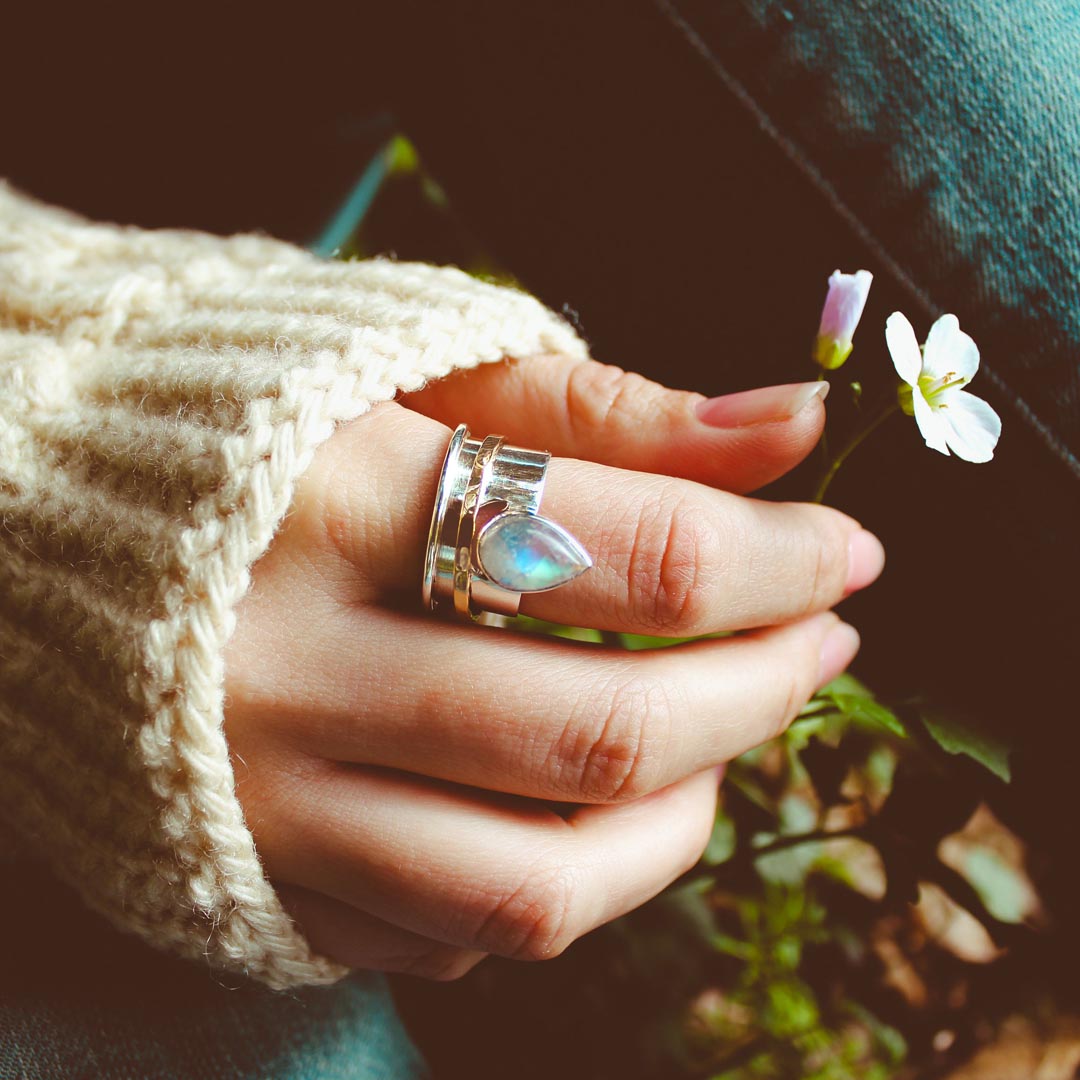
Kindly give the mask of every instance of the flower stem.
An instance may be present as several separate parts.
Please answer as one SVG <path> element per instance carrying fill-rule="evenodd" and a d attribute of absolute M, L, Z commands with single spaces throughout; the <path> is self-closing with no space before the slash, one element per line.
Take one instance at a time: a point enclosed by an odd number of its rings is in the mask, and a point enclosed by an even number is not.
<path fill-rule="evenodd" d="M 899 410 L 899 403 L 894 399 L 865 425 L 856 431 L 848 442 L 832 460 L 824 474 L 812 500 L 817 503 L 822 503 L 825 495 L 833 479 L 850 454 L 874 431 L 895 412 Z"/>
<path fill-rule="evenodd" d="M 855 837 L 873 843 L 874 834 L 872 823 L 865 823 L 834 830 L 820 829 L 798 834 L 785 834 L 762 846 L 740 845 L 730 858 L 716 866 L 700 862 L 669 885 L 663 892 L 673 892 L 692 882 L 707 878 L 715 885 L 730 880 L 746 870 L 751 869 L 760 858 L 801 845 Z"/>

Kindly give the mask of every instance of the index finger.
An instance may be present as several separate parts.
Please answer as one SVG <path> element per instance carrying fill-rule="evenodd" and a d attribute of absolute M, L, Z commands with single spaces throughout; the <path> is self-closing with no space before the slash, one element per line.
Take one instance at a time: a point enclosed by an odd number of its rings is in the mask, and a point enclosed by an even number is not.
<path fill-rule="evenodd" d="M 465 422 L 477 433 L 497 431 L 515 445 L 543 448 L 558 456 L 580 458 L 631 470 L 679 476 L 739 493 L 755 490 L 783 475 L 805 458 L 819 440 L 824 422 L 824 401 L 829 384 L 823 381 L 767 387 L 707 400 L 702 394 L 668 388 L 631 371 L 585 359 L 554 355 L 507 361 L 449 375 L 406 397 L 406 405 L 450 426 Z"/>

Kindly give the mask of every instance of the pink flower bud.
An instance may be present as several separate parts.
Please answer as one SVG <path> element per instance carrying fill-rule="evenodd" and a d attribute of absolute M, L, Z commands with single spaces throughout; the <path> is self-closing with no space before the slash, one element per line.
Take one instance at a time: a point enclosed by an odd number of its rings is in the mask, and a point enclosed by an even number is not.
<path fill-rule="evenodd" d="M 820 326 L 814 350 L 814 361 L 827 371 L 839 368 L 846 361 L 852 350 L 852 339 L 863 312 L 873 278 L 871 272 L 860 270 L 853 274 L 844 274 L 838 270 L 833 272 L 828 281 L 828 292 L 821 318 Z"/>

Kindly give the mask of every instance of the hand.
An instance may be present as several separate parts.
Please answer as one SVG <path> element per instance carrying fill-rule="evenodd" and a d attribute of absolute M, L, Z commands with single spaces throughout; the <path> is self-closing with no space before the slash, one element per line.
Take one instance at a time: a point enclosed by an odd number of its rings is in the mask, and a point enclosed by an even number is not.
<path fill-rule="evenodd" d="M 283 529 L 258 564 L 227 654 L 227 736 L 233 750 L 240 798 L 266 869 L 314 948 L 348 965 L 450 978 L 465 972 L 487 953 L 529 959 L 553 957 L 581 934 L 643 903 L 697 861 L 711 831 L 721 764 L 781 732 L 815 690 L 851 662 L 859 637 L 827 609 L 881 572 L 882 546 L 851 519 L 826 507 L 754 501 L 740 495 L 786 472 L 815 445 L 824 419 L 820 396 L 808 387 L 772 388 L 709 402 L 600 365 L 550 357 L 489 366 L 436 383 L 398 403 L 384 404 L 332 436 L 306 471 Z M 495 430 L 519 445 L 554 451 L 541 511 L 575 534 L 595 558 L 595 567 L 562 589 L 524 597 L 522 612 L 544 619 L 619 631 L 681 637 L 748 628 L 751 634 L 638 653 L 437 620 L 419 609 L 421 564 L 440 465 L 454 424 L 465 421 L 481 436 Z"/>

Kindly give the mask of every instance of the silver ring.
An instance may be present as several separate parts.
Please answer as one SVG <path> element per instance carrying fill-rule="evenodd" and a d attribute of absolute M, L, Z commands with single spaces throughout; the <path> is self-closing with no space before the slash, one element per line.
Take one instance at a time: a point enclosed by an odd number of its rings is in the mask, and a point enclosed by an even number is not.
<path fill-rule="evenodd" d="M 538 514 L 550 454 L 505 444 L 502 436 L 493 435 L 481 440 L 473 439 L 464 423 L 456 429 L 450 441 L 440 475 L 425 554 L 422 592 L 423 604 L 431 610 L 476 619 L 483 611 L 512 616 L 518 613 L 522 593 L 547 591 L 568 583 L 593 565 L 591 557 L 574 537 L 561 526 Z"/>

